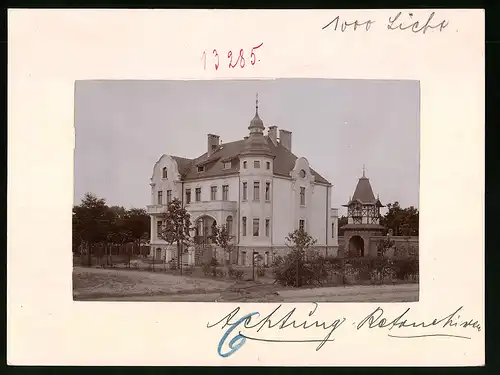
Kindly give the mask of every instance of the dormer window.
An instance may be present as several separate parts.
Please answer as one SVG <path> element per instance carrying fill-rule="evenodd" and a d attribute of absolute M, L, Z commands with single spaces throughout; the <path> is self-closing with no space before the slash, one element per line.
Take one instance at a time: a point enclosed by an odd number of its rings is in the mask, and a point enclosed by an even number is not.
<path fill-rule="evenodd" d="M 260 167 L 260 161 L 254 161 L 254 168 L 259 169 Z"/>
<path fill-rule="evenodd" d="M 198 166 L 197 168 L 197 172 L 199 173 L 204 172 L 205 169 L 204 166 Z"/>
<path fill-rule="evenodd" d="M 163 179 L 167 179 L 167 168 L 165 167 L 163 167 L 162 172 L 162 177 Z"/>
<path fill-rule="evenodd" d="M 243 169 L 247 169 L 247 161 L 243 161 Z"/>
<path fill-rule="evenodd" d="M 300 172 L 300 176 L 301 178 L 305 178 L 306 176 L 306 171 L 302 169 Z"/>
<path fill-rule="evenodd" d="M 270 168 L 271 163 L 270 162 L 266 162 L 266 169 L 269 170 Z"/>
<path fill-rule="evenodd" d="M 230 169 L 231 167 L 231 162 L 224 162 L 223 165 L 223 169 Z"/>

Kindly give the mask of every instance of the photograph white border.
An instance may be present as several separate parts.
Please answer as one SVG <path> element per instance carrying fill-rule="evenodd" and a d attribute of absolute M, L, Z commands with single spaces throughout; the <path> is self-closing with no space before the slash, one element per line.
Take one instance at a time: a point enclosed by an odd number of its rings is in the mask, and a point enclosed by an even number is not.
<path fill-rule="evenodd" d="M 294 10 L 287 11 L 223 10 L 9 10 L 8 15 L 8 335 L 8 363 L 15 365 L 316 365 L 424 365 L 484 365 L 484 10 L 435 10 L 434 23 L 447 20 L 447 28 L 416 33 L 410 30 L 388 30 L 387 23 L 399 10 Z M 386 331 L 341 331 L 319 351 L 304 344 L 248 343 L 231 357 L 223 358 L 216 353 L 223 330 L 206 328 L 208 322 L 220 319 L 238 305 L 210 303 L 194 309 L 192 303 L 72 302 L 71 208 L 73 204 L 74 118 L 74 81 L 92 79 L 271 79 L 280 77 L 354 79 L 419 80 L 421 89 L 420 252 L 420 301 L 412 304 L 383 304 L 384 311 L 395 316 L 410 306 L 416 320 L 431 320 L 463 307 L 463 314 L 481 322 L 482 329 L 469 340 L 438 338 L 400 340 L 388 337 Z M 257 64 L 240 69 L 203 69 L 202 51 L 249 49 L 263 41 Z M 359 318 L 371 312 L 377 304 L 321 304 L 318 318 L 325 320 L 340 316 Z M 344 32 L 321 28 L 337 16 L 345 20 L 375 20 L 370 30 L 350 28 Z M 425 23 L 433 10 L 404 10 Z M 262 304 L 240 304 L 247 310 L 263 309 Z M 264 309 L 270 312 L 275 304 L 268 304 Z"/>

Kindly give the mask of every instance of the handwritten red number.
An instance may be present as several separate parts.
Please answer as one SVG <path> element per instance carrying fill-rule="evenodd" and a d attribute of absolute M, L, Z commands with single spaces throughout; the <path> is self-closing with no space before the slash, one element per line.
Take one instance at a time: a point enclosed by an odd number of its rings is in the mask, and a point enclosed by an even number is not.
<path fill-rule="evenodd" d="M 256 61 L 256 56 L 254 51 L 259 48 L 264 44 L 262 43 L 257 46 L 252 48 L 251 52 L 251 56 L 250 54 L 252 61 L 251 59 L 251 64 L 254 65 L 255 65 Z"/>
<path fill-rule="evenodd" d="M 233 58 L 232 51 L 229 51 L 227 57 L 228 55 L 229 63 L 229 68 L 235 68 L 238 63 L 238 58 L 234 64 L 232 62 Z"/>
<path fill-rule="evenodd" d="M 203 50 L 202 59 L 204 62 L 204 70 L 206 70 L 206 52 L 204 51 Z"/>
<path fill-rule="evenodd" d="M 240 49 L 239 55 L 240 65 L 241 68 L 244 68 L 245 64 L 244 53 L 243 49 Z"/>
<path fill-rule="evenodd" d="M 213 51 L 214 57 L 218 58 L 217 59 L 217 62 L 215 64 L 215 69 L 218 70 L 220 61 L 219 60 L 219 56 L 215 48 Z"/>

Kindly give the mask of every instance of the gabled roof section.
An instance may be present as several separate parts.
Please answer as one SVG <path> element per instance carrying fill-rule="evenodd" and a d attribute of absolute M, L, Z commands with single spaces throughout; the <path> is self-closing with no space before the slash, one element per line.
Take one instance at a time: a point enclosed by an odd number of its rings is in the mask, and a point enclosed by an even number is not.
<path fill-rule="evenodd" d="M 184 177 L 191 167 L 193 163 L 193 160 L 191 159 L 175 156 L 170 155 L 171 158 L 175 160 L 178 166 L 179 172 L 180 173 L 182 177 Z"/>
<path fill-rule="evenodd" d="M 230 169 L 224 169 L 224 162 L 236 159 L 243 149 L 244 145 L 244 140 L 238 140 L 240 141 L 231 142 L 219 145 L 219 146 L 210 156 L 206 153 L 194 159 L 191 167 L 184 178 L 187 180 L 194 180 L 200 178 L 220 177 L 237 173 L 239 170 L 239 163 L 233 163 Z M 197 166 L 204 166 L 204 172 L 198 172 Z"/>
<path fill-rule="evenodd" d="M 242 139 L 237 141 L 221 144 L 210 156 L 206 153 L 194 159 L 190 159 L 173 156 L 172 157 L 178 163 L 179 171 L 185 180 L 195 180 L 201 178 L 206 178 L 221 177 L 235 174 L 239 172 L 239 157 L 241 153 L 245 151 L 246 140 Z M 273 174 L 289 178 L 298 157 L 279 143 L 275 145 L 268 136 L 263 136 L 271 152 L 271 156 L 274 157 L 274 167 Z M 323 184 L 332 185 L 323 177 L 311 168 L 311 172 L 315 177 L 315 182 Z M 231 168 L 225 169 L 223 163 L 232 161 Z M 204 172 L 198 172 L 198 166 L 204 166 Z"/>
<path fill-rule="evenodd" d="M 293 169 L 295 167 L 295 163 L 298 157 L 285 147 L 279 143 L 275 144 L 273 142 L 267 135 L 266 137 L 267 141 L 270 149 L 275 158 L 274 161 L 274 174 L 286 177 L 290 177 L 290 173 Z M 315 182 L 323 184 L 331 185 L 331 183 L 323 177 L 317 172 L 311 168 L 311 172 L 315 177 Z"/>

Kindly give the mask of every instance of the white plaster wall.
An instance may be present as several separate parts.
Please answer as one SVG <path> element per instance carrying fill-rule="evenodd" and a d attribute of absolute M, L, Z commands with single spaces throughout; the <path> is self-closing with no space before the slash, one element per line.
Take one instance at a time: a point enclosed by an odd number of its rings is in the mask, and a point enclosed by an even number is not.
<path fill-rule="evenodd" d="M 330 219 L 330 209 L 328 196 L 329 190 L 327 186 L 319 185 L 316 184 L 312 190 L 312 194 L 310 196 L 310 201 L 308 205 L 309 210 L 308 211 L 309 214 L 307 228 L 308 232 L 313 238 L 317 240 L 316 245 L 326 245 L 328 239 Z"/>
<path fill-rule="evenodd" d="M 240 203 L 239 222 L 240 246 L 257 247 L 267 247 L 271 245 L 273 236 L 273 200 L 275 200 L 273 174 L 273 159 L 268 157 L 257 157 L 249 156 L 241 158 L 240 163 Z M 259 218 L 259 236 L 253 236 L 253 220 Z M 254 200 L 254 184 L 257 180 L 260 184 L 259 189 L 259 200 Z M 270 200 L 265 199 L 266 182 L 270 183 Z M 246 236 L 243 236 L 243 231 L 242 218 L 247 217 L 246 232 Z M 265 224 L 267 218 L 270 222 L 269 235 L 266 237 Z M 246 181 L 247 185 L 247 199 L 243 200 L 243 186 Z M 254 161 L 260 161 L 260 168 L 254 168 Z M 243 168 L 243 163 L 247 161 L 247 169 Z M 267 169 L 266 162 L 270 162 L 270 168 Z"/>
<path fill-rule="evenodd" d="M 163 191 L 163 204 L 166 204 L 167 200 L 167 190 L 172 190 L 172 199 L 176 198 L 180 199 L 182 191 L 182 184 L 180 181 L 180 177 L 177 164 L 169 155 L 163 155 L 154 166 L 151 181 L 151 197 L 150 204 L 154 205 L 158 205 L 158 191 Z M 162 179 L 162 171 L 163 167 L 167 167 L 167 179 Z"/>
<path fill-rule="evenodd" d="M 338 217 L 338 210 L 334 209 L 331 209 L 329 226 L 328 245 L 331 246 L 337 246 L 338 248 L 338 224 L 339 226 Z M 333 233 L 332 230 L 332 222 L 334 224 Z M 329 198 L 331 204 L 331 194 Z"/>
<path fill-rule="evenodd" d="M 273 181 L 273 195 L 272 214 L 273 218 L 272 225 L 272 236 L 273 246 L 285 246 L 285 239 L 288 235 L 288 234 L 294 230 L 293 226 L 295 221 L 293 203 L 292 184 L 292 180 L 274 176 Z M 294 201 L 298 204 L 296 200 Z"/>
<path fill-rule="evenodd" d="M 222 201 L 222 188 L 225 184 L 229 186 L 228 197 L 227 201 L 238 201 L 238 176 L 228 176 L 228 177 L 208 179 L 202 179 L 194 181 L 186 181 L 184 184 L 184 203 L 189 211 L 189 207 L 186 203 L 185 193 L 187 189 L 191 189 L 191 203 L 196 204 L 196 188 L 201 188 L 201 202 L 211 202 L 211 186 L 217 186 L 216 201 Z M 215 218 L 218 220 L 218 224 L 222 224 L 219 222 L 222 218 Z"/>

